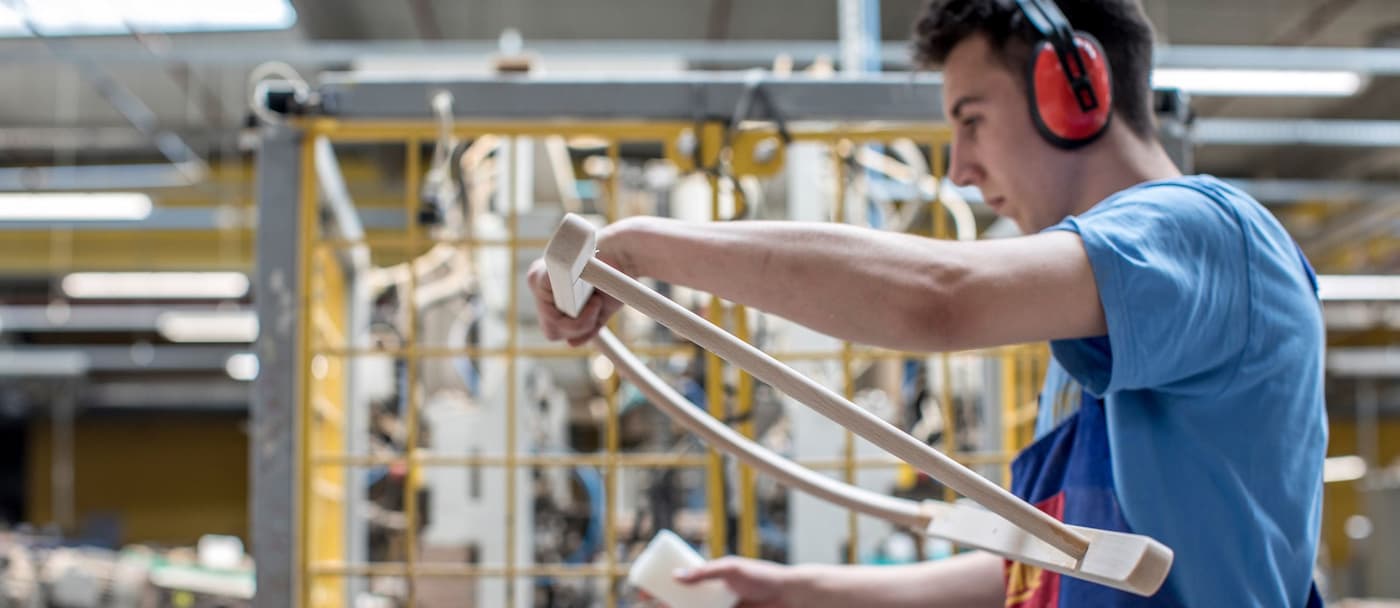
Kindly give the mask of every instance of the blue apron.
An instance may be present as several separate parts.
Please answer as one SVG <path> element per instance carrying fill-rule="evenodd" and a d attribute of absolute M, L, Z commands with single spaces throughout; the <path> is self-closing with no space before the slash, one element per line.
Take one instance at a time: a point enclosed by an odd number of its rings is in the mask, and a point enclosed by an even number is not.
<path fill-rule="evenodd" d="M 1082 390 L 1081 407 L 1021 453 L 1012 464 L 1012 492 L 1064 523 L 1129 533 L 1133 532 L 1123 516 L 1115 492 L 1103 401 Z M 1170 578 L 1153 597 L 1144 597 L 1015 562 L 1006 562 L 1007 608 L 1112 607 L 1157 608 L 1184 606 L 1173 590 Z M 1307 604 L 1309 608 L 1323 606 L 1314 584 Z"/>
<path fill-rule="evenodd" d="M 1103 401 L 1080 388 L 1080 407 L 1020 454 L 1011 465 L 1013 493 L 1065 523 L 1121 532 L 1133 532 L 1123 516 L 1115 491 Z M 1185 606 L 1176 594 L 1170 577 L 1156 595 L 1146 598 L 1093 583 L 1017 563 L 1006 562 L 1007 608 L 1071 608 L 1090 606 L 1146 608 Z M 1315 293 L 1318 289 L 1315 271 L 1295 242 L 1295 252 Z M 1320 608 L 1324 605 L 1317 588 L 1313 583 L 1306 604 L 1306 608 Z M 1220 194 L 1212 189 L 1186 186 L 1223 203 Z M 1039 406 L 1068 409 L 1069 403 L 1043 404 Z"/>

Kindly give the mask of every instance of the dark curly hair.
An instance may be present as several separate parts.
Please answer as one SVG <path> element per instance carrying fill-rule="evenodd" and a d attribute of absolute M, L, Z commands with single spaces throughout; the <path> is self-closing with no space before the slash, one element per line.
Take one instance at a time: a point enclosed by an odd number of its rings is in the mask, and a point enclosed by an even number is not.
<path fill-rule="evenodd" d="M 1150 80 L 1153 48 L 1153 28 L 1136 0 L 1058 0 L 1056 4 L 1075 29 L 1088 32 L 1103 45 L 1111 69 L 1115 116 L 1142 138 L 1155 138 Z M 943 65 L 954 46 L 976 34 L 985 35 L 1002 60 L 1014 74 L 1022 74 L 1038 34 L 1026 20 L 1013 0 L 931 0 L 914 28 L 913 41 L 915 61 L 922 67 L 933 68 Z"/>

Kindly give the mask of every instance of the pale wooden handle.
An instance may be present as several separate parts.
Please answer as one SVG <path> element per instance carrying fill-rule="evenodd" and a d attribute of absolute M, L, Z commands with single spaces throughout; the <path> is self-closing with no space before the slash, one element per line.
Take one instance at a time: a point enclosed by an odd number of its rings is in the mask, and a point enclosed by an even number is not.
<path fill-rule="evenodd" d="M 1075 559 L 1083 558 L 1090 542 L 1082 535 L 948 457 L 772 358 L 595 258 L 589 258 L 581 273 L 581 278 L 630 306 L 800 401 L 820 413 L 989 509 Z"/>
<path fill-rule="evenodd" d="M 594 344 L 614 363 L 620 374 L 637 386 L 648 399 L 669 417 L 719 450 L 729 454 L 775 478 L 781 483 L 851 510 L 922 531 L 930 524 L 929 512 L 916 502 L 884 495 L 840 482 L 801 466 L 757 444 L 710 416 L 699 413 L 698 409 L 658 377 L 639 360 L 606 328 L 594 340 Z"/>

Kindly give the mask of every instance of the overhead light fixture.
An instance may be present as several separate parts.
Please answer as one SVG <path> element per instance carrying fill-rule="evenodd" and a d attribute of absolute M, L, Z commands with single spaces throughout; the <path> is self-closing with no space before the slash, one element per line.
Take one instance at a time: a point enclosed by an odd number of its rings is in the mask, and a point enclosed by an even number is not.
<path fill-rule="evenodd" d="M 160 335 L 173 342 L 230 343 L 249 343 L 255 341 L 259 332 L 258 320 L 254 311 L 172 311 L 160 315 L 157 320 L 157 330 Z"/>
<path fill-rule="evenodd" d="M 49 36 L 102 35 L 125 34 L 132 31 L 161 33 L 265 30 L 279 30 L 291 27 L 296 22 L 296 13 L 289 0 L 201 0 L 195 3 L 184 0 L 126 0 L 114 3 L 79 0 L 46 0 L 16 4 L 0 2 L 0 37 L 28 37 L 33 36 L 26 22 L 43 34 Z"/>
<path fill-rule="evenodd" d="M 256 379 L 260 370 L 259 365 L 259 361 L 256 355 L 252 353 L 237 353 L 229 357 L 226 362 L 225 368 L 226 372 L 231 379 L 239 381 L 251 381 Z"/>
<path fill-rule="evenodd" d="M 152 202 L 150 196 L 140 193 L 16 193 L 12 194 L 0 194 L 0 221 L 42 221 L 49 222 L 72 221 L 137 221 L 145 219 L 152 213 Z"/>
<path fill-rule="evenodd" d="M 1354 95 L 1361 87 L 1363 79 L 1359 73 L 1344 71 L 1209 69 L 1161 68 L 1153 71 L 1152 82 L 1153 87 L 1172 87 L 1181 89 L 1195 95 L 1238 96 L 1290 96 L 1313 97 L 1344 97 Z"/>
<path fill-rule="evenodd" d="M 1360 456 L 1349 455 L 1345 456 L 1329 457 L 1324 460 L 1323 479 L 1325 483 L 1341 482 L 1358 480 L 1365 476 L 1367 469 L 1366 462 Z"/>
<path fill-rule="evenodd" d="M 1325 301 L 1393 301 L 1400 300 L 1400 275 L 1318 275 L 1319 297 Z"/>
<path fill-rule="evenodd" d="M 119 273 L 84 272 L 69 274 L 62 279 L 62 289 L 68 297 L 78 299 L 234 299 L 244 297 L 249 291 L 249 279 L 241 272 L 141 272 Z"/>

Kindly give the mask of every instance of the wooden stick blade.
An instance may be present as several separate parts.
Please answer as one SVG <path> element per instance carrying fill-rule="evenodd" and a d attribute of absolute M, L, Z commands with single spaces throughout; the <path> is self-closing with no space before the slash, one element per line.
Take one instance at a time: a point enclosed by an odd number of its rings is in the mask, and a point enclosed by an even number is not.
<path fill-rule="evenodd" d="M 926 535 L 989 551 L 1015 561 L 1143 596 L 1151 596 L 1158 591 L 1169 573 L 1174 556 L 1170 548 L 1147 536 L 1075 526 L 1071 528 L 1089 538 L 1089 546 L 1083 558 L 1076 560 L 994 513 L 976 506 L 928 501 L 922 505 L 931 518 Z"/>
<path fill-rule="evenodd" d="M 580 278 L 583 268 L 596 252 L 596 228 L 579 215 L 570 213 L 565 215 L 546 247 L 544 257 L 556 308 L 570 317 L 576 317 L 587 301 L 594 287 Z"/>

